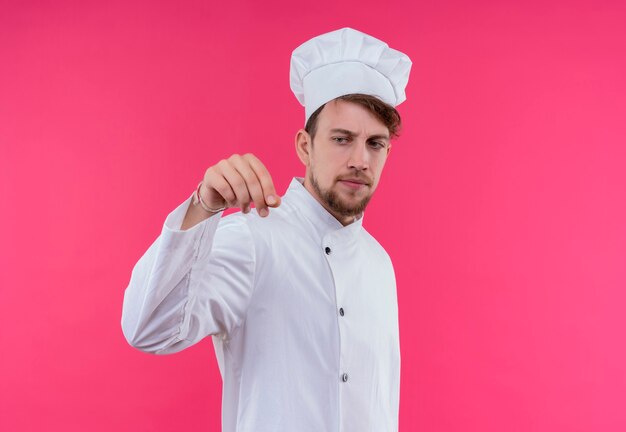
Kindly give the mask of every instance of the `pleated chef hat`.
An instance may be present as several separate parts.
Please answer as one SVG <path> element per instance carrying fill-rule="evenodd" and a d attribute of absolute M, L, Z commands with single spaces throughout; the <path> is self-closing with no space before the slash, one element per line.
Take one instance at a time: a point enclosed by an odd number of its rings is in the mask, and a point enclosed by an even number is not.
<path fill-rule="evenodd" d="M 375 96 L 394 107 L 406 100 L 405 89 L 412 63 L 408 56 L 401 52 L 390 48 L 386 43 L 366 34 L 350 28 L 344 28 L 315 37 L 299 46 L 292 53 L 290 69 L 290 82 L 291 88 L 299 102 L 305 107 L 305 123 L 313 112 L 326 103 L 342 95 L 360 93 Z"/>

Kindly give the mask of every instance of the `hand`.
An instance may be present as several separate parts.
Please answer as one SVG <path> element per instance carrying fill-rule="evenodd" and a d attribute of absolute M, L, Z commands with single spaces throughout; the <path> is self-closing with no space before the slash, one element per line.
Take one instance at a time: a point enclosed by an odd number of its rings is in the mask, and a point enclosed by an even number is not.
<path fill-rule="evenodd" d="M 269 213 L 269 207 L 278 207 L 280 203 L 280 198 L 276 193 L 270 174 L 260 160 L 251 154 L 239 155 L 235 154 L 228 158 L 207 169 L 200 190 L 203 202 L 210 208 L 233 207 L 241 208 L 243 213 L 248 213 L 253 201 L 260 217 L 266 217 Z"/>

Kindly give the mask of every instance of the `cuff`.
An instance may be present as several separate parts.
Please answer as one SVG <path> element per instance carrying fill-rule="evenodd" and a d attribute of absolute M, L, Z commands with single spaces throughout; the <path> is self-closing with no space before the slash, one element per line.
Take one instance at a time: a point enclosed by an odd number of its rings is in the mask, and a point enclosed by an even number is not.
<path fill-rule="evenodd" d="M 168 248 L 177 248 L 183 246 L 189 245 L 190 241 L 194 245 L 194 249 L 198 250 L 200 246 L 200 239 L 209 234 L 209 238 L 213 238 L 211 234 L 216 231 L 223 212 L 220 212 L 186 230 L 182 230 L 181 227 L 188 208 L 193 204 L 193 194 L 166 217 L 162 231 L 162 245 Z"/>

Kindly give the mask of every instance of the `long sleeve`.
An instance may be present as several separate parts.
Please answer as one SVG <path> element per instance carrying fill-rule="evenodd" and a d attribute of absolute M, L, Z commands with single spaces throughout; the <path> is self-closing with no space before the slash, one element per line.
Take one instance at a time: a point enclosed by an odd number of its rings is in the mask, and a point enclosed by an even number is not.
<path fill-rule="evenodd" d="M 122 328 L 127 341 L 133 346 L 143 351 L 161 354 L 177 352 L 197 342 L 208 335 L 218 335 L 225 339 L 243 322 L 252 292 L 255 267 L 255 256 L 254 243 L 249 229 L 243 217 L 231 216 L 221 219 L 221 214 L 216 215 L 185 231 L 179 230 L 191 199 L 188 199 L 167 217 L 161 234 L 134 267 L 129 285 L 125 291 L 122 318 Z"/>

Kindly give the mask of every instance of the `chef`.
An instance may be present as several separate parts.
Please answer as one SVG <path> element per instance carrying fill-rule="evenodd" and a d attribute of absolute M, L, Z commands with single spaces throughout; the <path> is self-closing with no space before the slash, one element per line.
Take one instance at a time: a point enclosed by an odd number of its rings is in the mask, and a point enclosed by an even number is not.
<path fill-rule="evenodd" d="M 411 64 L 407 56 L 375 38 L 348 27 L 312 38 L 292 52 L 290 86 L 305 110 L 305 128 L 296 132 L 295 149 L 306 170 L 303 178 L 295 177 L 282 197 L 277 194 L 269 172 L 255 155 L 234 155 L 208 168 L 193 194 L 166 218 L 161 234 L 135 266 L 124 297 L 122 328 L 128 343 L 143 351 L 159 354 L 175 353 L 211 335 L 223 381 L 222 431 L 233 432 L 381 432 L 398 430 L 400 363 L 396 287 L 392 262 L 383 248 L 363 227 L 363 212 L 377 186 L 401 121 L 395 106 L 403 102 Z M 222 218 L 223 209 L 236 207 L 242 211 Z"/>

